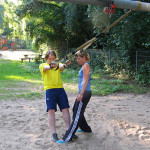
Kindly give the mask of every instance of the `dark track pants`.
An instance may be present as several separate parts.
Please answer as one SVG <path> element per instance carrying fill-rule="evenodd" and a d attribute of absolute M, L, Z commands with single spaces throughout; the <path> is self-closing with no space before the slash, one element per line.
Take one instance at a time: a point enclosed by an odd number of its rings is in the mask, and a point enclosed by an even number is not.
<path fill-rule="evenodd" d="M 69 129 L 66 132 L 63 138 L 62 139 L 67 142 L 71 139 L 72 135 L 74 135 L 76 131 L 78 128 L 78 127 L 85 132 L 92 132 L 91 128 L 90 127 L 87 123 L 86 118 L 85 120 L 84 114 L 86 107 L 91 97 L 91 91 L 85 91 L 83 97 L 82 101 L 78 102 L 76 101 L 78 100 L 75 101 L 73 109 L 73 120 L 71 124 Z"/>

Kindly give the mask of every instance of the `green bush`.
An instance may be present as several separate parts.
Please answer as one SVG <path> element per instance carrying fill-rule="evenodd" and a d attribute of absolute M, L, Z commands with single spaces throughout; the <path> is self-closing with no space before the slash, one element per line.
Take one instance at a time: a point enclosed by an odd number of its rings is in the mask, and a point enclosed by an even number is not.
<path fill-rule="evenodd" d="M 139 83 L 144 84 L 150 84 L 150 63 L 146 63 L 144 64 L 143 64 L 139 67 L 138 72 L 136 79 Z"/>

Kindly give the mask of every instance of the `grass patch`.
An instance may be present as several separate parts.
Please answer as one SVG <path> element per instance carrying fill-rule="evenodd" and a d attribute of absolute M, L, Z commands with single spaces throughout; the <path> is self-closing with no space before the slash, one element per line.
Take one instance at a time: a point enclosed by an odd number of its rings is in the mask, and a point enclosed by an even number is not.
<path fill-rule="evenodd" d="M 36 89 L 36 87 L 43 84 L 42 83 L 41 76 L 38 67 L 39 65 L 32 62 L 33 63 L 21 63 L 18 61 L 4 60 L 0 60 L 0 100 L 5 100 L 9 99 L 13 100 L 23 98 L 28 100 L 32 100 L 37 98 L 41 98 L 43 95 L 43 89 L 39 90 L 39 88 L 37 88 L 38 89 L 37 91 L 32 89 Z"/>
<path fill-rule="evenodd" d="M 0 93 L 5 94 L 13 94 L 18 92 L 19 93 L 23 92 L 27 92 L 29 91 L 25 89 L 21 89 L 7 88 L 2 88 L 4 89 L 0 89 Z"/>
<path fill-rule="evenodd" d="M 128 93 L 141 94 L 145 93 L 149 91 L 149 89 L 141 85 L 134 82 L 135 83 L 130 83 L 129 81 L 127 84 L 127 80 L 123 79 L 118 79 L 110 77 L 109 79 L 107 75 L 107 79 L 106 80 L 104 76 L 104 78 L 100 76 L 95 78 L 95 77 L 94 75 L 92 81 L 91 79 L 91 83 L 92 93 L 95 95 L 105 95 L 117 92 Z"/>
<path fill-rule="evenodd" d="M 68 69 L 64 70 L 61 74 L 61 78 L 62 76 L 63 83 L 70 83 L 74 84 L 78 83 L 78 71 L 70 69 Z"/>
<path fill-rule="evenodd" d="M 38 69 L 38 66 L 33 63 L 34 62 L 28 63 L 21 63 L 18 61 L 4 60 L 0 60 L 0 80 L 13 80 L 13 79 L 17 81 L 18 80 L 24 81 L 22 80 L 27 79 L 25 80 L 29 79 L 33 79 L 35 81 L 40 79 L 41 77 L 40 78 L 40 73 Z"/>
<path fill-rule="evenodd" d="M 23 99 L 30 100 L 34 100 L 38 98 L 38 99 L 43 97 L 43 93 L 35 92 L 27 91 L 29 92 L 24 93 L 19 91 L 18 93 L 18 90 L 16 94 L 16 92 L 12 93 L 8 93 L 0 94 L 0 100 L 12 100 Z"/>
<path fill-rule="evenodd" d="M 29 92 L 24 94 L 19 94 L 15 97 L 20 98 L 24 98 L 28 100 L 34 100 L 38 98 L 42 98 L 43 96 L 43 94 L 38 92 Z"/>
<path fill-rule="evenodd" d="M 78 93 L 78 71 L 77 70 L 68 69 L 64 70 L 61 74 L 62 80 L 63 81 L 65 90 L 68 91 L 76 93 Z"/>
<path fill-rule="evenodd" d="M 0 100 L 5 100 L 9 99 L 12 100 L 21 99 L 23 98 L 29 100 L 33 100 L 35 99 L 44 97 L 43 83 L 42 82 L 41 75 L 39 69 L 39 64 L 35 64 L 34 62 L 30 62 L 20 63 L 19 61 L 1 60 L 0 61 Z M 99 73 L 94 74 L 93 72 L 92 76 L 91 85 L 93 95 L 105 95 L 110 94 L 116 92 L 131 93 L 140 94 L 145 93 L 149 90 L 148 88 L 136 83 L 128 82 L 124 79 L 118 79 L 110 77 L 104 77 Z M 78 74 L 79 68 L 78 70 L 66 69 L 61 74 L 65 89 L 67 91 L 78 93 Z"/>

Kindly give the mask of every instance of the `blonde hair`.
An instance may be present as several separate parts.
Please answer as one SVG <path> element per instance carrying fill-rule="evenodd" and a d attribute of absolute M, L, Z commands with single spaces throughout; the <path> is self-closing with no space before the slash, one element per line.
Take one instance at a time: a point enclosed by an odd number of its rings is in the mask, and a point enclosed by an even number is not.
<path fill-rule="evenodd" d="M 82 53 L 81 51 L 79 55 L 78 53 L 78 56 L 83 57 L 85 56 L 87 62 L 88 61 L 89 63 L 90 59 L 90 55 L 85 51 L 82 51 Z"/>
<path fill-rule="evenodd" d="M 89 63 L 90 59 L 90 56 L 87 52 L 86 59 Z"/>

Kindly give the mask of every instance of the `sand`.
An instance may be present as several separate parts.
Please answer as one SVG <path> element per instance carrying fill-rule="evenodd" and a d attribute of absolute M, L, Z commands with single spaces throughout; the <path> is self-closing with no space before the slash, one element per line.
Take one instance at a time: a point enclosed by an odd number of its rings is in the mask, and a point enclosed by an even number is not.
<path fill-rule="evenodd" d="M 44 98 L 31 101 L 21 99 L 13 101 L 9 100 L 6 101 L 0 100 L 0 150 L 149 150 L 150 148 L 150 93 L 141 95 L 127 94 L 114 94 L 107 96 L 92 96 L 85 113 L 87 120 L 93 131 L 92 133 L 77 133 L 78 139 L 72 142 L 64 144 L 58 144 L 51 141 L 51 132 L 49 126 L 48 127 L 47 113 L 45 110 L 45 100 Z M 65 126 L 63 121 L 61 112 L 57 110 L 56 115 L 56 124 L 57 132 L 60 139 L 65 130 Z M 76 97 L 76 94 L 69 93 L 67 92 L 71 108 L 70 107 L 70 112 L 72 116 L 72 108 L 74 101 Z"/>
<path fill-rule="evenodd" d="M 14 100 L 0 100 L 0 150 L 150 150 L 150 93 L 138 95 L 132 94 L 116 93 L 106 96 L 92 96 L 85 113 L 87 120 L 93 131 L 92 133 L 77 133 L 78 139 L 72 142 L 64 144 L 58 144 L 51 141 L 51 131 L 48 124 L 48 120 L 47 113 L 45 110 L 45 98 L 33 100 L 18 99 Z M 65 127 L 61 112 L 57 110 L 56 115 L 56 124 L 57 132 L 60 139 L 65 131 Z M 77 95 L 73 93 L 67 92 L 69 100 L 70 106 L 70 113 L 72 116 L 72 109 L 75 99 Z"/>

